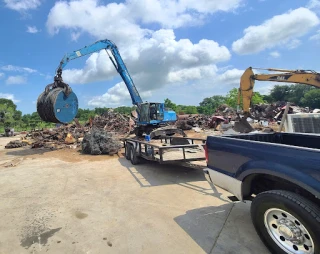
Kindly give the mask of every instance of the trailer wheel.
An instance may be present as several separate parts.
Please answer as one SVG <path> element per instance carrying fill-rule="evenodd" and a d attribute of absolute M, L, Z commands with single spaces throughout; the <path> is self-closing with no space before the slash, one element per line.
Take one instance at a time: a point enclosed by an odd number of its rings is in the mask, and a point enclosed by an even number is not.
<path fill-rule="evenodd" d="M 132 164 L 135 165 L 139 164 L 140 160 L 140 159 L 137 154 L 133 146 L 131 146 L 130 149 L 130 159 Z"/>
<path fill-rule="evenodd" d="M 130 160 L 130 150 L 132 145 L 130 143 L 126 143 L 125 150 L 125 158 L 128 160 Z"/>
<path fill-rule="evenodd" d="M 320 210 L 318 206 L 301 196 L 291 192 L 279 190 L 274 190 L 272 191 L 268 191 L 258 194 L 253 200 L 251 207 L 251 216 L 255 229 L 262 240 L 272 253 L 286 253 L 305 254 L 309 253 L 318 254 L 320 253 Z"/>

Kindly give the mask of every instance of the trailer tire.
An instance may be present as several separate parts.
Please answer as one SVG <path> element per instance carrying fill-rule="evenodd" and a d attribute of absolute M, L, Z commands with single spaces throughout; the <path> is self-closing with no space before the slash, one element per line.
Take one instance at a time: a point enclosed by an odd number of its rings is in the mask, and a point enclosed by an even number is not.
<path fill-rule="evenodd" d="M 130 150 L 132 146 L 130 143 L 126 143 L 125 150 L 125 158 L 128 160 L 130 160 Z"/>
<path fill-rule="evenodd" d="M 256 231 L 261 239 L 272 253 L 309 253 L 320 254 L 320 208 L 305 198 L 292 192 L 280 190 L 273 190 L 258 194 L 253 200 L 251 207 L 251 218 Z"/>
<path fill-rule="evenodd" d="M 130 150 L 130 160 L 133 165 L 135 165 L 139 164 L 140 160 L 140 159 L 136 152 L 134 148 L 135 147 L 131 145 Z"/>

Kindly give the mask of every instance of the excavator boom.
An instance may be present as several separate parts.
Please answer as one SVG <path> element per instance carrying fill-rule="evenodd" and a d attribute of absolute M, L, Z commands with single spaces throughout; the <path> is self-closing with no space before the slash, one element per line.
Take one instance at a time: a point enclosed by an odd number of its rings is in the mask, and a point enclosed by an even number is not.
<path fill-rule="evenodd" d="M 269 74 L 254 74 L 252 70 L 254 68 L 250 67 L 245 71 L 241 77 L 238 98 L 238 105 L 242 104 L 241 103 L 241 98 L 242 96 L 243 110 L 245 112 L 249 112 L 253 91 L 255 80 L 261 81 L 278 82 L 293 83 L 310 85 L 316 87 L 320 88 L 320 74 L 316 72 L 312 71 L 302 70 L 293 70 L 269 69 L 265 69 L 271 71 L 269 70 L 277 71 L 285 73 Z"/>
<path fill-rule="evenodd" d="M 261 81 L 278 82 L 293 83 L 300 84 L 304 84 L 320 88 L 320 74 L 314 71 L 308 70 L 296 70 L 276 69 L 272 68 L 264 69 L 265 70 L 277 72 L 281 72 L 282 73 L 270 74 L 254 74 L 252 69 L 263 69 L 261 68 L 256 68 L 249 67 L 245 71 L 241 77 L 240 82 L 240 87 L 238 91 L 238 112 L 242 101 L 242 106 L 244 117 L 237 122 L 235 129 L 242 132 L 248 132 L 252 130 L 252 127 L 247 123 L 246 119 L 250 114 L 250 107 L 252 99 L 254 85 L 256 80 Z"/>

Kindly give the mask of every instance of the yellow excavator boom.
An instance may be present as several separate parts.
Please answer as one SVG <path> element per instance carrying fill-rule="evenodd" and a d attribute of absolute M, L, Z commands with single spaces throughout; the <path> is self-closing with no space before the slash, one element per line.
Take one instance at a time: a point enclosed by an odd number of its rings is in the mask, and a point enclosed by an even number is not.
<path fill-rule="evenodd" d="M 249 67 L 245 71 L 241 77 L 240 83 L 240 87 L 238 93 L 238 106 L 240 106 L 242 98 L 242 104 L 244 113 L 247 114 L 249 113 L 250 106 L 253 94 L 253 90 L 255 82 L 255 80 L 262 81 L 278 82 L 293 83 L 304 84 L 309 85 L 320 88 L 320 74 L 314 71 L 306 70 L 289 70 L 269 68 L 264 70 L 279 72 L 283 72 L 284 73 L 268 74 L 254 74 L 252 69 L 263 69 L 261 68 L 256 68 Z"/>

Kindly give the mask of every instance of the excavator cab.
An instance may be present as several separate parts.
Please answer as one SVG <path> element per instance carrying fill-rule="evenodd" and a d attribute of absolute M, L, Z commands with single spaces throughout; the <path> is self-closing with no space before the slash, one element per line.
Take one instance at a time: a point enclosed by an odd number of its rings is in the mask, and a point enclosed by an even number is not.
<path fill-rule="evenodd" d="M 161 105 L 164 103 L 157 103 L 145 102 L 147 103 L 142 103 L 140 104 L 140 108 L 139 123 L 142 124 L 155 124 L 160 122 L 164 120 L 164 107 Z"/>
<path fill-rule="evenodd" d="M 173 123 L 177 120 L 176 113 L 172 110 L 166 109 L 164 103 L 145 102 L 138 105 L 138 112 L 139 110 L 137 121 L 137 127 L 135 130 L 136 135 L 140 137 L 145 133 L 150 136 L 151 139 L 161 136 L 169 136 L 173 135 L 177 133 L 185 137 L 187 135 L 183 131 L 178 129 L 174 126 L 167 124 Z M 155 125 L 158 128 L 154 128 Z"/>

